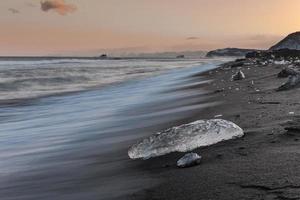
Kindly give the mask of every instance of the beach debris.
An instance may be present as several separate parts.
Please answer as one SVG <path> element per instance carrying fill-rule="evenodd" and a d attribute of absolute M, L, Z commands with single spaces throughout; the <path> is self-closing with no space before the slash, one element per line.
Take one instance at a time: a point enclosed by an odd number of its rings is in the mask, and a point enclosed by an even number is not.
<path fill-rule="evenodd" d="M 240 69 L 237 73 L 232 76 L 232 80 L 235 81 L 245 79 L 245 75 L 244 74 Z"/>
<path fill-rule="evenodd" d="M 209 146 L 217 143 L 223 141 L 238 138 L 243 136 L 244 134 L 243 130 L 238 126 L 232 122 L 226 120 L 220 119 L 213 119 L 209 120 L 201 120 L 168 129 L 164 131 L 156 133 L 132 146 L 130 148 L 128 151 L 128 156 L 132 159 L 148 159 L 152 157 L 156 157 L 168 154 L 174 152 L 188 152 L 200 147 Z"/>
<path fill-rule="evenodd" d="M 284 68 L 278 75 L 277 74 L 278 78 L 285 78 L 290 76 L 291 74 L 292 76 L 295 75 L 300 74 L 298 73 L 300 72 L 295 69 L 291 67 L 286 67 L 288 68 Z"/>
<path fill-rule="evenodd" d="M 282 91 L 291 89 L 297 87 L 300 83 L 300 74 L 296 74 L 296 75 L 289 76 L 288 81 L 280 86 L 277 90 L 278 91 Z"/>
<path fill-rule="evenodd" d="M 186 154 L 181 158 L 177 161 L 177 167 L 182 168 L 193 167 L 191 166 L 199 165 L 201 161 L 202 157 L 200 156 L 196 153 L 189 153 L 187 154 Z"/>

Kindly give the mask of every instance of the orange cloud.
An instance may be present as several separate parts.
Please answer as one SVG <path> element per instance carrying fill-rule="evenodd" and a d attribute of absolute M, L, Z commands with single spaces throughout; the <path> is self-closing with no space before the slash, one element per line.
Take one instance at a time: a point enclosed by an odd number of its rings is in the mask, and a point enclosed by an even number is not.
<path fill-rule="evenodd" d="M 57 12 L 57 13 L 61 15 L 65 15 L 69 13 L 75 12 L 77 9 L 77 7 L 76 6 L 72 4 L 68 4 L 63 0 L 47 0 L 45 1 L 41 1 L 41 10 L 47 12 L 51 10 L 53 10 Z"/>

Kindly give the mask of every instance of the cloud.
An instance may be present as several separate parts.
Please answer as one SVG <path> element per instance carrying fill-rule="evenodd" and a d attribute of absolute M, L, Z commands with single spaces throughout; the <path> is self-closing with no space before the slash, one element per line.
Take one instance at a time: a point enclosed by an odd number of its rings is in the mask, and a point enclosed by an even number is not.
<path fill-rule="evenodd" d="M 200 38 L 197 37 L 189 37 L 185 39 L 189 40 L 196 40 Z"/>
<path fill-rule="evenodd" d="M 63 0 L 47 0 L 45 1 L 41 1 L 41 10 L 45 12 L 52 10 L 56 11 L 57 13 L 61 15 L 65 15 L 69 13 L 75 12 L 77 9 L 77 7 L 76 6 L 72 4 L 68 4 Z"/>
<path fill-rule="evenodd" d="M 14 8 L 9 8 L 8 11 L 9 11 L 13 14 L 19 14 L 20 12 L 20 11 Z"/>

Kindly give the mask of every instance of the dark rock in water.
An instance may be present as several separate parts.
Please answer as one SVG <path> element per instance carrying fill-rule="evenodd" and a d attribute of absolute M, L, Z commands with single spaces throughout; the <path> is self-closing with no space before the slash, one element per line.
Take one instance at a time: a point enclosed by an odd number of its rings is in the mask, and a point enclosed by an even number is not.
<path fill-rule="evenodd" d="M 240 69 L 237 73 L 232 76 L 232 80 L 235 81 L 245 79 L 245 75 L 244 74 Z"/>
<path fill-rule="evenodd" d="M 289 67 L 288 67 L 284 69 L 278 74 L 279 79 L 280 78 L 286 78 L 286 77 L 295 75 L 299 74 L 299 71 L 293 68 Z"/>
<path fill-rule="evenodd" d="M 270 50 L 274 50 L 287 49 L 300 50 L 300 32 L 295 32 L 290 34 L 285 38 L 275 45 L 270 48 Z"/>
<path fill-rule="evenodd" d="M 175 57 L 177 58 L 185 58 L 185 55 L 179 55 L 177 56 Z"/>
<path fill-rule="evenodd" d="M 291 89 L 299 86 L 300 84 L 300 74 L 296 74 L 296 75 L 289 76 L 288 81 L 282 85 L 276 90 L 278 91 L 282 91 Z"/>
<path fill-rule="evenodd" d="M 108 58 L 107 54 L 103 54 L 99 56 L 100 59 L 104 59 Z"/>
<path fill-rule="evenodd" d="M 189 153 L 185 155 L 177 161 L 177 166 L 181 168 L 191 167 L 197 165 L 199 165 L 201 161 L 202 157 L 200 156 L 196 153 Z"/>

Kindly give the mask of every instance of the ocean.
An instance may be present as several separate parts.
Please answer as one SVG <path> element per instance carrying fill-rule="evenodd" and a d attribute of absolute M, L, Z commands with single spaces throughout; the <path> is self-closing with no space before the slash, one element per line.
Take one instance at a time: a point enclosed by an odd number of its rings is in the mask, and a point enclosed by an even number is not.
<path fill-rule="evenodd" d="M 0 200 L 7 200 L 18 199 L 27 200 L 64 199 L 68 200 L 85 199 L 89 200 L 118 198 L 151 186 L 159 181 L 149 175 L 134 170 L 134 162 L 129 159 L 127 153 L 129 146 L 141 138 L 160 130 L 175 125 L 180 121 L 187 118 L 205 107 L 212 106 L 217 102 L 208 102 L 207 91 L 200 89 L 188 89 L 196 85 L 200 85 L 209 81 L 192 75 L 215 68 L 227 59 L 136 59 L 107 60 L 85 59 L 50 59 L 36 58 L 34 59 L 0 59 Z M 141 179 L 144 184 L 140 185 Z"/>

